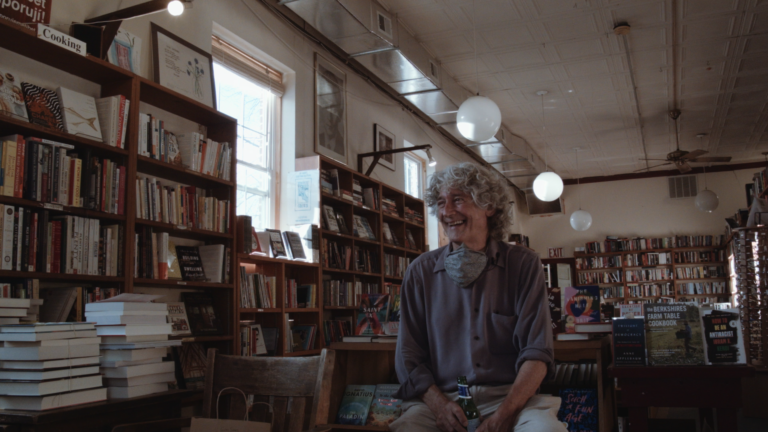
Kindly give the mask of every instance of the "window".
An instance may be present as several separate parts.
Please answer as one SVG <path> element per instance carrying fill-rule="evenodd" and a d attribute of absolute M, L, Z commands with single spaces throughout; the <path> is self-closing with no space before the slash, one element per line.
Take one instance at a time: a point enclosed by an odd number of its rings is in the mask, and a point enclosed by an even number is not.
<path fill-rule="evenodd" d="M 214 36 L 213 47 L 215 87 L 218 110 L 236 119 L 238 124 L 236 150 L 237 160 L 237 214 L 251 216 L 253 227 L 259 230 L 275 227 L 276 179 L 278 175 L 275 158 L 279 145 L 277 126 L 280 113 L 282 86 L 282 75 L 259 62 L 218 38 Z"/>
<path fill-rule="evenodd" d="M 404 154 L 405 176 L 405 192 L 414 197 L 422 200 L 423 192 L 424 163 L 422 159 L 409 153 Z"/>

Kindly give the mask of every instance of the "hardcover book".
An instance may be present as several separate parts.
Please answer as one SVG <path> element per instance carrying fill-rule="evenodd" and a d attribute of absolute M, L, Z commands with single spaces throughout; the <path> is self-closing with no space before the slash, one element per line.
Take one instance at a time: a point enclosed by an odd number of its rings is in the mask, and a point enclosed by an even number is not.
<path fill-rule="evenodd" d="M 376 385 L 347 385 L 337 414 L 336 423 L 350 425 L 364 425 L 368 416 L 368 412 L 376 389 Z"/>
<path fill-rule="evenodd" d="M 172 335 L 176 336 L 185 335 L 191 335 L 192 333 L 190 329 L 189 322 L 186 311 L 185 306 L 183 302 L 170 302 L 166 304 L 168 309 L 167 322 L 172 324 Z"/>
<path fill-rule="evenodd" d="M 746 355 L 741 324 L 739 316 L 738 309 L 726 309 L 716 310 L 705 308 L 701 309 L 706 349 L 706 365 L 733 364 L 746 364 Z"/>
<path fill-rule="evenodd" d="M 176 247 L 170 237 L 167 243 L 167 262 L 168 272 L 167 279 L 181 280 L 182 278 L 181 270 L 177 256 Z"/>
<path fill-rule="evenodd" d="M 612 322 L 614 357 L 614 366 L 646 366 L 644 320 L 641 318 L 633 318 L 631 319 L 617 319 Z"/>
<path fill-rule="evenodd" d="M 575 323 L 600 323 L 600 299 L 599 286 L 564 287 L 564 298 L 565 304 L 563 310 L 565 315 L 564 327 L 566 333 L 575 333 Z"/>
<path fill-rule="evenodd" d="M 371 406 L 367 418 L 366 425 L 379 426 L 387 426 L 400 417 L 402 410 L 402 400 L 393 397 L 393 395 L 399 388 L 400 384 L 377 384 L 376 388 Z"/>
<path fill-rule="evenodd" d="M 271 251 L 272 256 L 276 258 L 287 258 L 287 254 L 280 231 L 272 229 L 265 229 L 269 236 L 269 243 Z"/>
<path fill-rule="evenodd" d="M 134 35 L 122 29 L 118 29 L 117 33 L 107 53 L 108 61 L 113 64 L 137 74 L 141 73 L 140 63 L 142 44 L 142 40 Z"/>
<path fill-rule="evenodd" d="M 380 335 L 385 334 L 384 329 L 384 325 L 388 322 L 389 304 L 389 294 L 361 294 L 360 306 L 355 334 L 358 335 Z"/>
<path fill-rule="evenodd" d="M 63 119 L 59 99 L 55 92 L 24 81 L 21 85 L 30 122 L 53 129 L 64 131 Z"/>
<path fill-rule="evenodd" d="M 179 361 L 181 368 L 183 379 L 184 388 L 189 389 L 203 389 L 205 385 L 205 374 L 207 366 L 207 356 L 206 351 L 201 343 L 186 343 L 173 350 L 178 353 Z"/>
<path fill-rule="evenodd" d="M 668 303 L 664 304 L 644 304 L 644 314 L 646 322 L 646 339 L 649 365 L 697 365 L 704 364 L 703 338 L 699 310 L 697 306 L 679 303 Z"/>
<path fill-rule="evenodd" d="M 316 325 L 295 325 L 291 328 L 293 344 L 292 352 L 306 351 L 312 349 L 314 344 L 314 338 L 316 331 Z"/>
<path fill-rule="evenodd" d="M 291 258 L 295 260 L 297 259 L 304 260 L 307 258 L 303 247 L 301 238 L 298 233 L 287 231 L 282 233 L 286 244 L 289 250 Z"/>
<path fill-rule="evenodd" d="M 65 129 L 69 134 L 85 136 L 96 141 L 102 141 L 102 135 L 96 103 L 93 97 L 70 90 L 63 87 L 58 87 L 56 92 L 63 110 L 63 116 Z"/>
<path fill-rule="evenodd" d="M 326 223 L 326 229 L 335 232 L 339 232 L 339 227 L 337 221 L 335 212 L 333 207 L 327 205 L 323 205 L 323 213 L 324 219 Z"/>
<path fill-rule="evenodd" d="M 205 281 L 206 277 L 198 247 L 190 246 L 176 246 L 175 248 L 183 281 Z"/>
<path fill-rule="evenodd" d="M 20 84 L 22 80 L 18 77 L 1 69 L 0 70 L 0 114 L 12 116 L 29 121 L 25 105 L 23 92 Z"/>
<path fill-rule="evenodd" d="M 214 335 L 221 334 L 224 329 L 214 309 L 214 300 L 212 295 L 204 293 L 192 292 L 181 293 L 193 335 L 197 336 Z"/>

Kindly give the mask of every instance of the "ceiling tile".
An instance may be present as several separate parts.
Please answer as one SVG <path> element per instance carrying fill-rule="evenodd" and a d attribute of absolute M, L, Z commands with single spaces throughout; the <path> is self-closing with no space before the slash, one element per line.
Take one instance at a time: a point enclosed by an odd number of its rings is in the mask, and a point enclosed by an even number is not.
<path fill-rule="evenodd" d="M 712 61 L 727 57 L 730 44 L 729 40 L 720 42 L 713 42 L 705 44 L 688 45 L 681 47 L 681 53 L 682 61 L 685 63 L 693 61 Z"/>
<path fill-rule="evenodd" d="M 693 94 L 710 93 L 722 91 L 722 80 L 718 78 L 714 78 L 712 79 L 707 79 L 687 80 L 680 84 L 682 96 L 687 96 Z"/>
<path fill-rule="evenodd" d="M 651 3 L 645 3 L 631 2 L 631 6 L 625 6 L 612 8 L 611 13 L 612 21 L 616 23 L 623 22 L 629 22 L 634 29 L 636 27 L 641 28 L 661 25 L 665 24 L 666 14 L 663 0 Z"/>
<path fill-rule="evenodd" d="M 486 30 L 478 29 L 478 37 L 482 39 L 490 49 L 496 49 L 513 46 L 528 45 L 536 42 L 536 41 L 528 26 L 521 24 L 516 24 L 501 28 Z"/>
<path fill-rule="evenodd" d="M 547 63 L 541 50 L 537 48 L 532 49 L 528 49 L 516 51 L 510 51 L 506 53 L 497 55 L 496 57 L 504 69 L 513 69 Z"/>
<path fill-rule="evenodd" d="M 509 75 L 517 85 L 524 85 L 529 84 L 550 82 L 555 80 L 555 77 L 551 69 L 547 68 L 535 69 L 510 73 Z"/>
<path fill-rule="evenodd" d="M 722 39 L 734 35 L 736 16 L 720 16 L 718 17 L 705 19 L 683 23 L 682 28 L 682 39 L 683 43 L 695 43 L 707 40 L 716 39 Z"/>
<path fill-rule="evenodd" d="M 684 65 L 681 69 L 681 77 L 683 80 L 691 78 L 696 78 L 717 76 L 721 76 L 724 74 L 726 62 L 724 61 L 707 61 L 705 62 L 701 62 L 697 64 L 690 64 Z"/>
<path fill-rule="evenodd" d="M 560 18 L 549 20 L 544 22 L 544 27 L 552 40 L 566 40 L 579 37 L 598 34 L 598 28 L 595 16 L 591 13 L 577 15 L 576 13 L 572 13 L 566 18 Z"/>
<path fill-rule="evenodd" d="M 522 20 L 522 17 L 512 2 L 504 1 L 480 1 L 461 6 L 467 22 L 471 23 L 474 17 L 478 27 L 490 25 L 498 23 L 504 23 L 508 25 Z"/>
<path fill-rule="evenodd" d="M 554 47 L 557 52 L 560 59 L 565 60 L 572 60 L 600 55 L 605 55 L 606 51 L 601 38 L 595 38 L 595 39 L 558 43 L 554 44 Z"/>
<path fill-rule="evenodd" d="M 738 0 L 690 0 L 682 2 L 684 19 L 692 18 L 704 15 L 713 15 L 732 12 L 736 11 L 738 7 Z"/>
<path fill-rule="evenodd" d="M 564 67 L 570 79 L 585 77 L 591 77 L 597 75 L 609 74 L 611 71 L 607 60 L 603 58 L 579 63 L 567 64 Z"/>
<path fill-rule="evenodd" d="M 477 72 L 481 74 L 489 73 L 489 69 L 483 60 L 479 58 L 476 62 L 473 56 L 471 59 L 459 60 L 443 63 L 442 67 L 449 72 L 449 74 L 455 77 L 461 77 L 469 75 L 475 76 L 476 71 L 476 64 L 477 66 Z"/>
<path fill-rule="evenodd" d="M 450 18 L 444 9 L 435 9 L 427 11 L 418 12 L 411 14 L 402 14 L 398 16 L 401 19 L 412 29 L 418 29 L 419 34 L 426 34 L 443 32 L 447 32 L 456 29 L 456 24 Z"/>
<path fill-rule="evenodd" d="M 438 39 L 425 42 L 425 44 L 432 53 L 439 58 L 459 55 L 464 54 L 474 54 L 474 48 L 470 40 L 469 40 L 463 35 L 457 35 Z"/>
<path fill-rule="evenodd" d="M 743 92 L 736 93 L 732 93 L 729 101 L 731 105 L 732 104 L 765 104 L 768 100 L 768 91 L 764 90 L 763 91 Z"/>

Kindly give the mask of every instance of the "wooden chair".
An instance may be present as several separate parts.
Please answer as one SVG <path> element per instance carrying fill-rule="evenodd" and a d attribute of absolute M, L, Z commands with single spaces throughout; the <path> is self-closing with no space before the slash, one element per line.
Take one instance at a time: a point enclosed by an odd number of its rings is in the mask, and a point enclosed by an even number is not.
<path fill-rule="evenodd" d="M 244 357 L 217 354 L 217 349 L 209 349 L 205 387 L 203 395 L 203 417 L 217 418 L 216 404 L 219 393 L 230 386 L 241 390 L 247 395 L 254 395 L 255 401 L 271 403 L 273 412 L 269 414 L 269 408 L 262 404 L 254 404 L 249 415 L 250 420 L 272 423 L 272 432 L 329 432 L 331 427 L 316 427 L 328 424 L 331 386 L 335 356 L 334 350 L 323 349 L 319 356 L 286 358 L 274 357 Z M 111 432 L 156 432 L 176 429 L 190 426 L 191 418 L 183 418 L 114 426 Z M 220 394 L 219 418 L 228 418 L 240 420 L 244 418 L 244 399 L 240 391 L 226 390 Z"/>

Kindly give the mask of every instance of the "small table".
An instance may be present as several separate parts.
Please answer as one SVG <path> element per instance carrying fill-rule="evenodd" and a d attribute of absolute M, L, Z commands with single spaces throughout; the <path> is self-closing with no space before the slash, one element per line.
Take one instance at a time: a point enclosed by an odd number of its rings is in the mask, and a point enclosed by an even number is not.
<path fill-rule="evenodd" d="M 737 432 L 737 413 L 742 404 L 741 378 L 754 375 L 754 368 L 747 366 L 691 366 L 615 367 L 611 365 L 608 369 L 609 375 L 618 379 L 618 384 L 621 389 L 620 403 L 629 409 L 629 432 L 648 432 L 648 407 L 680 407 L 713 408 L 717 410 L 717 432 Z"/>
<path fill-rule="evenodd" d="M 5 430 L 9 432 L 73 432 L 77 431 L 110 432 L 113 426 L 122 424 L 181 417 L 181 409 L 183 400 L 201 392 L 197 390 L 171 390 L 166 392 L 133 398 L 98 402 L 67 407 L 44 411 L 26 411 L 0 410 L 0 425 L 7 425 Z"/>

